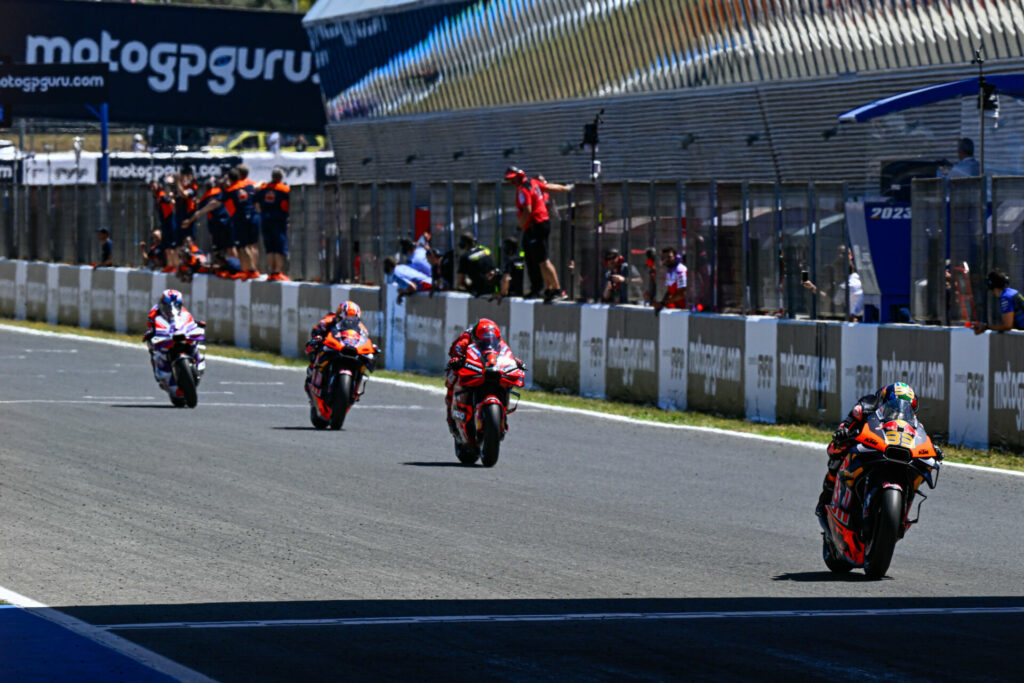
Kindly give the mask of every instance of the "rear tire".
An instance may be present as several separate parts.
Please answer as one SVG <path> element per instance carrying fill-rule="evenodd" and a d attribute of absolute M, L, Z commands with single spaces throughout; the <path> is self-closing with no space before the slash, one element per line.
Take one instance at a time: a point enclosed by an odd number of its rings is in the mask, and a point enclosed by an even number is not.
<path fill-rule="evenodd" d="M 485 404 L 482 410 L 482 450 L 481 462 L 484 467 L 493 467 L 498 461 L 501 437 L 501 425 L 502 415 L 501 406 L 495 403 Z"/>
<path fill-rule="evenodd" d="M 323 430 L 327 428 L 329 424 L 328 420 L 321 419 L 316 409 L 317 408 L 310 406 L 310 420 L 313 426 L 318 430 Z"/>
<path fill-rule="evenodd" d="M 875 579 L 881 579 L 889 568 L 898 536 L 898 532 L 902 517 L 902 494 L 900 490 L 893 488 L 884 488 L 879 492 L 880 500 L 875 511 L 874 526 L 871 540 L 865 550 L 865 572 L 868 578 Z"/>
<path fill-rule="evenodd" d="M 346 415 L 351 403 L 352 391 L 352 376 L 348 374 L 342 374 L 337 377 L 334 392 L 334 399 L 332 407 L 330 423 L 330 428 L 334 430 L 340 430 L 344 422 Z"/>
<path fill-rule="evenodd" d="M 176 359 L 172 366 L 172 371 L 176 383 L 183 395 L 184 405 L 190 408 L 196 407 L 197 403 L 197 395 L 195 379 L 189 359 L 183 356 Z"/>

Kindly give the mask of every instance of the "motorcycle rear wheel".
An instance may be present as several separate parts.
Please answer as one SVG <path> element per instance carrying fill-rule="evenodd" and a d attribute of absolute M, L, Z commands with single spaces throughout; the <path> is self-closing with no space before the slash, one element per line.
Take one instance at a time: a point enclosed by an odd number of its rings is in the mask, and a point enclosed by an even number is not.
<path fill-rule="evenodd" d="M 471 465 L 475 464 L 479 457 L 479 450 L 469 445 L 456 443 L 455 446 L 457 459 L 464 465 Z"/>
<path fill-rule="evenodd" d="M 482 410 L 483 423 L 482 430 L 482 437 L 481 462 L 484 467 L 493 467 L 498 461 L 501 437 L 501 425 L 502 415 L 501 406 L 495 403 L 491 403 L 484 406 Z"/>
<path fill-rule="evenodd" d="M 331 411 L 330 428 L 334 430 L 340 430 L 344 422 L 348 410 L 351 404 L 352 392 L 352 376 L 347 374 L 342 374 L 338 376 L 334 390 L 334 400 Z"/>
<path fill-rule="evenodd" d="M 826 565 L 831 572 L 841 574 L 850 572 L 853 566 L 838 554 L 830 540 L 823 535 L 823 558 Z"/>
<path fill-rule="evenodd" d="M 322 419 L 319 415 L 315 407 L 310 406 L 310 420 L 313 426 L 318 430 L 323 430 L 327 428 L 329 424 L 329 421 Z"/>
<path fill-rule="evenodd" d="M 889 568 L 898 536 L 898 531 L 902 516 L 902 493 L 896 488 L 884 488 L 878 494 L 880 498 L 874 517 L 874 526 L 871 540 L 865 550 L 865 561 L 864 565 L 866 577 L 873 579 L 881 579 Z"/>
<path fill-rule="evenodd" d="M 176 383 L 183 395 L 184 404 L 191 409 L 197 406 L 197 396 L 196 385 L 190 362 L 188 358 L 181 356 L 175 360 L 172 366 L 172 371 Z"/>

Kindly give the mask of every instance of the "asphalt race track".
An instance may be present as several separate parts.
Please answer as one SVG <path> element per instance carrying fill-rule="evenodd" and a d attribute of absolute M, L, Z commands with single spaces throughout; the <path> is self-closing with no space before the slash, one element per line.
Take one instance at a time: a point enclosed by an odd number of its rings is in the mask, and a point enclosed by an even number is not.
<path fill-rule="evenodd" d="M 531 407 L 515 413 L 496 468 L 461 467 L 455 459 L 438 392 L 373 381 L 339 433 L 310 427 L 300 372 L 210 359 L 197 410 L 172 408 L 153 380 L 145 350 L 0 328 L 0 586 L 43 604 L 132 654 L 154 652 L 155 676 L 232 681 L 335 680 L 691 680 L 766 679 L 1017 680 L 1024 620 L 1024 555 L 1020 548 L 1024 477 L 949 466 L 922 509 L 921 523 L 900 542 L 886 580 L 830 575 L 820 558 L 820 531 L 812 513 L 825 463 L 824 451 L 773 441 L 653 426 Z M 15 667 L 9 646 L 0 667 Z"/>

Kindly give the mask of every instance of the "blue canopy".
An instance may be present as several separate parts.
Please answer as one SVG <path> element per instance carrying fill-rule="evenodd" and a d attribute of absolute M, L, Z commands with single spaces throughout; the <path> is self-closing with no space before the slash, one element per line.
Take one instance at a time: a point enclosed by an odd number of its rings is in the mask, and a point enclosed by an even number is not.
<path fill-rule="evenodd" d="M 911 108 L 922 106 L 957 97 L 977 95 L 979 88 L 977 77 L 963 80 L 933 85 L 887 97 L 853 109 L 837 116 L 840 122 L 862 122 L 881 116 Z M 985 76 L 986 82 L 995 86 L 996 91 L 1010 95 L 1024 95 L 1024 74 Z"/>

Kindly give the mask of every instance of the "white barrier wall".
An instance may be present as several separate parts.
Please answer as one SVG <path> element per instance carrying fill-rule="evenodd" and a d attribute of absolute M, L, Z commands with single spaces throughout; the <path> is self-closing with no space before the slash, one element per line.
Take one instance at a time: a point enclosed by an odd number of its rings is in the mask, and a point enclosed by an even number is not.
<path fill-rule="evenodd" d="M 768 423 L 794 417 L 834 425 L 859 397 L 876 390 L 880 384 L 904 380 L 919 388 L 922 421 L 942 440 L 982 448 L 994 445 L 1020 449 L 1024 441 L 1024 333 L 975 335 L 965 328 L 947 329 L 906 325 L 888 326 L 749 318 L 664 311 L 657 317 L 647 308 L 557 304 L 512 300 L 499 305 L 458 293 L 397 300 L 396 291 L 355 286 L 233 281 L 199 276 L 189 285 L 161 273 L 0 260 L 0 315 L 135 333 L 143 328 L 146 314 L 165 288 L 180 288 L 196 318 L 206 320 L 210 340 L 268 349 L 300 357 L 310 327 L 348 297 L 358 301 L 371 332 L 384 350 L 384 367 L 441 374 L 451 340 L 482 314 L 502 322 L 507 340 L 528 366 L 527 384 L 562 389 L 584 395 L 656 402 L 663 409 L 684 410 L 696 404 L 716 412 Z"/>

